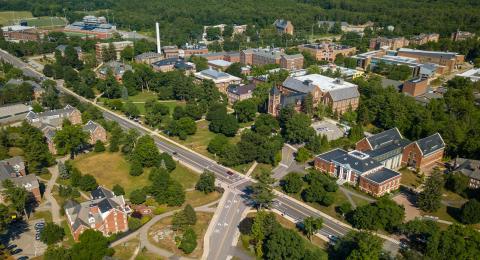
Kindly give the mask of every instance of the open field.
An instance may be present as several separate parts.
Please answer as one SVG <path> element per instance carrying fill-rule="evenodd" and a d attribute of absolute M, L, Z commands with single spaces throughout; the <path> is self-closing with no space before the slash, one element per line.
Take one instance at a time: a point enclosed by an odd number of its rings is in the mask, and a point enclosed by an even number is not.
<path fill-rule="evenodd" d="M 421 185 L 423 180 L 422 179 L 419 175 L 405 168 L 406 169 L 401 169 L 400 171 L 402 175 L 401 178 L 401 184 L 411 187 L 416 188 Z"/>
<path fill-rule="evenodd" d="M 2 11 L 4 12 L 0 12 L 0 24 L 5 25 L 9 25 L 16 21 L 28 18 L 32 18 L 33 16 L 31 12 L 29 11 Z"/>
<path fill-rule="evenodd" d="M 134 238 L 120 245 L 113 247 L 116 253 L 112 256 L 116 258 L 116 259 L 123 260 L 129 260 L 132 256 L 139 244 L 139 240 L 136 238 Z"/>
<path fill-rule="evenodd" d="M 58 17 L 50 17 L 44 16 L 46 17 L 37 17 L 29 19 L 26 19 L 28 27 L 29 26 L 34 26 L 40 28 L 62 27 L 66 25 L 64 18 Z"/>
<path fill-rule="evenodd" d="M 191 191 L 186 192 L 186 203 L 192 205 L 190 206 L 195 207 L 203 205 L 219 200 L 222 195 L 221 193 L 216 192 L 212 192 L 208 194 L 195 190 Z"/>
<path fill-rule="evenodd" d="M 175 236 L 181 236 L 181 231 L 174 231 L 162 239 L 158 239 L 158 243 L 153 237 L 156 233 L 162 230 L 171 230 L 172 217 L 168 217 L 163 219 L 162 219 L 150 228 L 148 232 L 148 238 L 150 242 L 157 246 L 165 249 L 171 252 L 178 256 L 186 256 L 179 248 L 178 250 L 175 240 Z M 203 239 L 209 223 L 213 215 L 212 213 L 197 212 L 197 223 L 192 227 L 197 235 L 197 248 L 187 257 L 196 258 L 200 258 L 203 252 Z"/>
<path fill-rule="evenodd" d="M 206 150 L 210 141 L 215 137 L 215 133 L 209 131 L 208 126 L 209 122 L 204 120 L 204 121 L 197 122 L 197 130 L 195 134 L 188 136 L 186 140 L 181 140 L 177 137 L 168 137 L 175 141 L 180 143 L 195 151 L 200 153 L 211 158 L 215 157 Z"/>
<path fill-rule="evenodd" d="M 84 174 L 91 174 L 96 178 L 98 183 L 111 189 L 116 184 L 121 185 L 125 190 L 127 196 L 134 190 L 150 184 L 148 177 L 148 170 L 145 170 L 143 174 L 139 176 L 131 176 L 129 173 L 130 164 L 121 153 L 113 153 L 105 152 L 103 153 L 93 153 L 83 154 L 77 157 L 74 161 L 74 165 Z M 172 178 L 178 181 L 186 188 L 193 188 L 198 179 L 198 175 L 187 168 L 177 163 L 177 167 L 171 174 Z"/>

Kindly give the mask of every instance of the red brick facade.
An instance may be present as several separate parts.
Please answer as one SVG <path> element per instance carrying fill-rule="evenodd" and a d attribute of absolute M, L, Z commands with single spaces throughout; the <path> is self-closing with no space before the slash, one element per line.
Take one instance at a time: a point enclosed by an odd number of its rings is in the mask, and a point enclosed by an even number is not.
<path fill-rule="evenodd" d="M 362 152 L 372 150 L 372 148 L 370 144 L 367 139 L 368 138 L 363 138 L 363 139 L 359 141 L 356 143 L 356 147 L 355 149 Z"/>
<path fill-rule="evenodd" d="M 402 160 L 402 164 L 406 166 L 412 167 L 423 171 L 427 171 L 433 168 L 437 162 L 439 162 L 443 159 L 444 150 L 443 148 L 425 156 L 422 153 L 417 143 L 413 142 L 405 147 L 403 153 Z"/>
<path fill-rule="evenodd" d="M 403 93 L 406 93 L 414 97 L 421 95 L 427 92 L 428 86 L 428 80 L 426 79 L 416 79 L 412 80 L 409 80 L 404 82 L 402 90 Z"/>
<path fill-rule="evenodd" d="M 385 194 L 398 189 L 400 185 L 401 176 L 400 175 L 398 176 L 393 178 L 383 183 L 379 184 L 369 180 L 365 178 L 359 178 L 359 186 L 360 190 L 373 195 L 377 197 L 381 197 Z"/>

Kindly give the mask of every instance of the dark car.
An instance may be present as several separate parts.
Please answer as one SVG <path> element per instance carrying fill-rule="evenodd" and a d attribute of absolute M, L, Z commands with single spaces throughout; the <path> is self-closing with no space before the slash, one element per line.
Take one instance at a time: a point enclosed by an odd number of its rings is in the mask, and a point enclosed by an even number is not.
<path fill-rule="evenodd" d="M 40 233 L 36 233 L 35 236 L 35 240 L 40 240 Z"/>
<path fill-rule="evenodd" d="M 6 248 L 7 250 L 11 250 L 17 247 L 17 245 L 16 244 L 12 244 L 7 247 Z"/>
<path fill-rule="evenodd" d="M 22 252 L 23 250 L 19 248 L 16 249 L 12 251 L 11 252 L 12 255 L 14 255 Z"/>
<path fill-rule="evenodd" d="M 226 172 L 227 174 L 231 176 L 235 174 L 233 172 L 229 170 L 229 171 Z"/>
<path fill-rule="evenodd" d="M 17 258 L 17 260 L 27 260 L 30 258 L 27 256 L 24 256 Z"/>

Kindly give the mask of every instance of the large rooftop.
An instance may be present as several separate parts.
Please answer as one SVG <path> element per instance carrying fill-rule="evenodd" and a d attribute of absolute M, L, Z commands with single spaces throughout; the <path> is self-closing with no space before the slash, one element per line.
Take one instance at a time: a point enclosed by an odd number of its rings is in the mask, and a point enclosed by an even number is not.
<path fill-rule="evenodd" d="M 301 76 L 293 78 L 298 81 L 294 84 L 301 84 L 305 85 L 308 81 L 308 83 L 320 88 L 322 92 L 327 92 L 338 89 L 345 88 L 349 88 L 356 87 L 356 85 L 345 81 L 341 79 L 337 79 L 328 77 L 318 74 L 311 74 L 307 75 Z"/>

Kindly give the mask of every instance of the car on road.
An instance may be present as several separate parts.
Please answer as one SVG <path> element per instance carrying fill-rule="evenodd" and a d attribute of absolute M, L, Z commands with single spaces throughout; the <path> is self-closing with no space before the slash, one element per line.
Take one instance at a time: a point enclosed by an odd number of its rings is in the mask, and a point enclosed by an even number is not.
<path fill-rule="evenodd" d="M 329 241 L 329 243 L 333 245 L 338 241 L 338 237 L 333 235 L 328 235 Z"/>
<path fill-rule="evenodd" d="M 177 155 L 178 153 L 175 151 L 172 152 L 173 155 Z"/>
<path fill-rule="evenodd" d="M 235 174 L 231 171 L 229 169 L 226 173 L 231 176 Z"/>

